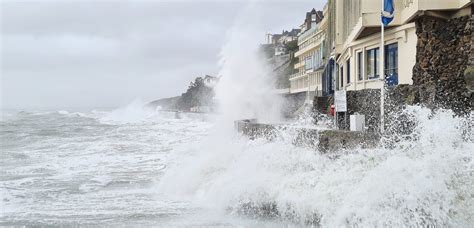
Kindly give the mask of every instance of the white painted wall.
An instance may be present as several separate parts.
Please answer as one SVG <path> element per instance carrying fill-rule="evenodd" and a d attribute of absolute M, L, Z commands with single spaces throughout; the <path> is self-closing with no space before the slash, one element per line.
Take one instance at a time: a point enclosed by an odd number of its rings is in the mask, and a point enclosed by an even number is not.
<path fill-rule="evenodd" d="M 344 86 L 346 90 L 356 90 L 381 88 L 382 84 L 381 79 L 366 79 L 366 55 L 366 51 L 370 49 L 380 47 L 380 34 L 376 34 L 371 36 L 360 39 L 350 44 L 342 54 L 338 61 L 339 66 L 344 65 L 344 75 L 343 73 Z M 398 68 L 399 84 L 412 84 L 412 71 L 416 61 L 416 47 L 417 41 L 415 24 L 411 23 L 386 32 L 385 37 L 385 45 L 394 43 L 398 43 Z M 363 68 L 362 70 L 364 77 L 363 81 L 358 80 L 357 69 L 358 71 L 357 57 L 357 53 L 362 51 L 363 55 Z M 347 85 L 347 79 L 346 74 L 347 68 L 346 61 L 350 58 L 351 83 Z M 337 77 L 338 82 L 341 82 L 340 73 Z"/>

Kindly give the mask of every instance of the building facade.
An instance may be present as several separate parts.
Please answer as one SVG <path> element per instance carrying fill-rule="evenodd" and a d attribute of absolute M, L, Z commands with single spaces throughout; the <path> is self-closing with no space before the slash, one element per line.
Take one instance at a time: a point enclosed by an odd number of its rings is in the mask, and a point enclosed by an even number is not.
<path fill-rule="evenodd" d="M 307 93 L 307 102 L 311 103 L 312 99 L 315 95 L 321 94 L 322 88 L 322 78 L 325 62 L 324 42 L 326 38 L 325 32 L 321 27 L 323 20 L 323 12 L 313 9 L 312 11 L 307 13 L 304 23 L 301 26 L 301 32 L 298 36 L 298 46 L 299 50 L 295 53 L 295 58 L 298 58 L 298 63 L 293 67 L 298 71 L 294 74 L 290 75 L 289 79 L 290 81 L 290 94 Z"/>
<path fill-rule="evenodd" d="M 418 38 L 416 32 L 416 20 L 421 17 L 448 18 L 460 17 L 469 13 L 471 0 L 394 0 L 395 6 L 395 13 L 394 20 L 385 28 L 384 43 L 384 75 L 380 76 L 380 61 L 381 25 L 380 13 L 382 9 L 381 0 L 353 0 L 349 1 L 339 0 L 329 0 L 327 7 L 328 17 L 332 20 L 328 25 L 328 31 L 333 59 L 335 64 L 332 74 L 333 78 L 327 80 L 332 82 L 336 90 L 348 90 L 381 89 L 384 82 L 389 86 L 394 86 L 400 84 L 412 84 L 413 69 L 416 61 Z M 326 73 L 324 77 L 329 77 Z"/>
<path fill-rule="evenodd" d="M 294 67 L 297 72 L 289 76 L 290 86 L 284 93 L 306 95 L 307 102 L 313 101 L 314 96 L 321 97 L 321 105 L 326 107 L 331 101 L 331 97 L 336 90 L 363 92 L 370 90 L 379 90 L 385 85 L 392 87 L 400 85 L 424 86 L 432 91 L 426 99 L 450 104 L 442 107 L 452 108 L 457 106 L 466 107 L 466 102 L 473 99 L 470 92 L 474 86 L 473 79 L 463 79 L 464 75 L 472 71 L 472 41 L 471 28 L 474 20 L 472 16 L 473 0 L 394 0 L 394 19 L 384 30 L 383 50 L 384 54 L 383 75 L 380 75 L 381 45 L 381 22 L 382 0 L 329 0 L 322 11 L 313 10 L 306 13 L 305 21 L 300 27 L 301 31 L 297 38 L 299 50 L 294 55 L 298 60 Z M 419 94 L 421 100 L 425 99 L 423 94 Z M 376 110 L 380 106 L 373 102 Z M 380 96 L 375 93 L 369 93 L 373 96 Z M 321 107 L 320 111 L 328 108 Z"/>
<path fill-rule="evenodd" d="M 422 104 L 428 107 L 439 107 L 453 110 L 457 114 L 469 113 L 474 102 L 474 96 L 470 88 L 474 88 L 474 79 L 469 79 L 469 74 L 472 70 L 472 50 L 474 46 L 472 35 L 473 15 L 473 0 L 394 0 L 394 19 L 384 30 L 383 50 L 384 54 L 383 75 L 380 75 L 381 48 L 381 22 L 382 0 L 329 0 L 324 10 L 326 39 L 324 48 L 328 58 L 322 78 L 323 98 L 332 96 L 335 90 L 347 90 L 347 112 L 343 115 L 339 115 L 337 121 L 340 127 L 340 117 L 346 118 L 355 113 L 363 114 L 372 129 L 385 129 L 387 122 L 380 122 L 386 115 L 387 104 L 380 99 L 381 89 L 384 85 L 390 87 L 390 91 L 405 91 L 394 95 L 405 96 L 407 104 Z M 327 110 L 327 103 L 322 102 L 314 106 L 319 110 Z"/>

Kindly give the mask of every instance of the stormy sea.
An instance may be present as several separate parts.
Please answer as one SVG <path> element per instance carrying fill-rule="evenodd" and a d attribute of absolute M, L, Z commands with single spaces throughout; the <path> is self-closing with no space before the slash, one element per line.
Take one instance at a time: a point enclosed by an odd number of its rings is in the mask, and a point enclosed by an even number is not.
<path fill-rule="evenodd" d="M 262 30 L 251 27 L 255 20 L 242 14 L 227 34 L 227 41 L 221 50 L 220 77 L 215 98 L 220 111 L 214 114 L 181 113 L 146 108 L 144 102 L 136 102 L 113 109 L 94 109 L 78 111 L 70 109 L 34 110 L 1 110 L 0 133 L 0 226 L 71 227 L 263 227 L 474 227 L 474 147 L 472 119 L 456 117 L 453 112 L 446 110 L 431 110 L 416 106 L 406 106 L 403 121 L 410 117 L 414 129 L 407 135 L 388 135 L 378 147 L 369 149 L 354 147 L 323 154 L 315 147 L 293 146 L 294 132 L 282 130 L 274 140 L 250 139 L 237 133 L 234 128 L 234 120 L 257 118 L 260 122 L 277 123 L 282 121 L 278 113 L 284 105 L 273 92 L 272 76 L 259 57 L 252 52 L 260 47 L 255 41 Z M 290 123 L 314 128 L 311 116 L 303 115 Z"/>
<path fill-rule="evenodd" d="M 329 227 L 352 226 L 409 226 L 432 225 L 456 227 L 472 227 L 474 223 L 474 158 L 472 136 L 465 132 L 466 120 L 454 117 L 449 111 L 433 112 L 413 106 L 410 111 L 417 114 L 418 124 L 412 136 L 400 141 L 396 147 L 369 149 L 352 148 L 325 155 L 312 148 L 296 147 L 291 144 L 292 136 L 283 132 L 278 140 L 270 142 L 263 140 L 250 140 L 219 124 L 217 115 L 174 113 L 147 109 L 135 103 L 115 110 L 82 112 L 62 111 L 3 111 L 0 126 L 1 158 L 0 163 L 0 226 L 162 226 L 224 226 L 233 227 L 316 226 Z"/>

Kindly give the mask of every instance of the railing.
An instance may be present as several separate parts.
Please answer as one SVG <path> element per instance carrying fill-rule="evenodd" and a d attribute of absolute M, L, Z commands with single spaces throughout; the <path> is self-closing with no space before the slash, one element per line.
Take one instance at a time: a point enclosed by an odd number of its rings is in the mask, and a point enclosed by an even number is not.
<path fill-rule="evenodd" d="M 294 65 L 294 68 L 297 69 L 305 66 L 305 61 L 303 61 L 305 60 L 301 61 Z"/>
<path fill-rule="evenodd" d="M 308 91 L 308 83 L 307 77 L 301 77 L 303 78 L 298 78 L 294 80 L 291 81 L 290 90 L 291 93 L 295 93 Z"/>
<path fill-rule="evenodd" d="M 314 25 L 316 26 L 308 30 L 301 34 L 298 38 L 298 45 L 303 42 L 305 41 L 305 39 L 318 32 L 319 25 L 318 27 L 318 25 Z"/>
<path fill-rule="evenodd" d="M 295 54 L 295 56 L 299 56 L 307 51 L 316 47 L 322 45 L 322 44 L 324 40 L 324 35 L 325 35 L 322 31 L 318 31 L 318 32 L 313 35 L 315 36 L 310 37 L 308 40 L 303 43 L 299 44 L 299 52 L 298 50 Z"/>
<path fill-rule="evenodd" d="M 290 80 L 293 79 L 303 76 L 305 73 L 306 72 L 298 72 L 289 76 Z"/>
<path fill-rule="evenodd" d="M 314 72 L 308 73 L 308 79 L 311 86 L 319 86 L 320 89 L 322 85 L 322 72 L 320 71 L 317 72 Z"/>
<path fill-rule="evenodd" d="M 316 71 L 317 70 L 324 67 L 325 65 L 324 60 L 322 59 L 319 60 L 314 62 L 313 67 Z"/>
<path fill-rule="evenodd" d="M 280 94 L 286 94 L 290 93 L 290 87 L 286 88 L 277 88 L 275 89 L 275 93 Z"/>

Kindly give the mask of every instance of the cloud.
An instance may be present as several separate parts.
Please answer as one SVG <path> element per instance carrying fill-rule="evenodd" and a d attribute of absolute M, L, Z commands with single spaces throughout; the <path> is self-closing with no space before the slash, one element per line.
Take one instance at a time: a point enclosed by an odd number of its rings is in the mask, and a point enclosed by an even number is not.
<path fill-rule="evenodd" d="M 194 77 L 218 73 L 218 57 L 221 47 L 225 41 L 225 33 L 232 25 L 238 13 L 245 5 L 245 1 L 4 1 L 0 3 L 1 23 L 1 108 L 107 107 L 123 105 L 137 98 L 148 100 L 182 94 L 190 82 Z M 302 22 L 305 11 L 322 4 L 309 0 L 293 2 L 261 2 L 263 23 L 268 31 L 276 32 L 298 26 Z M 263 42 L 265 31 L 262 31 L 262 39 L 255 42 Z"/>

